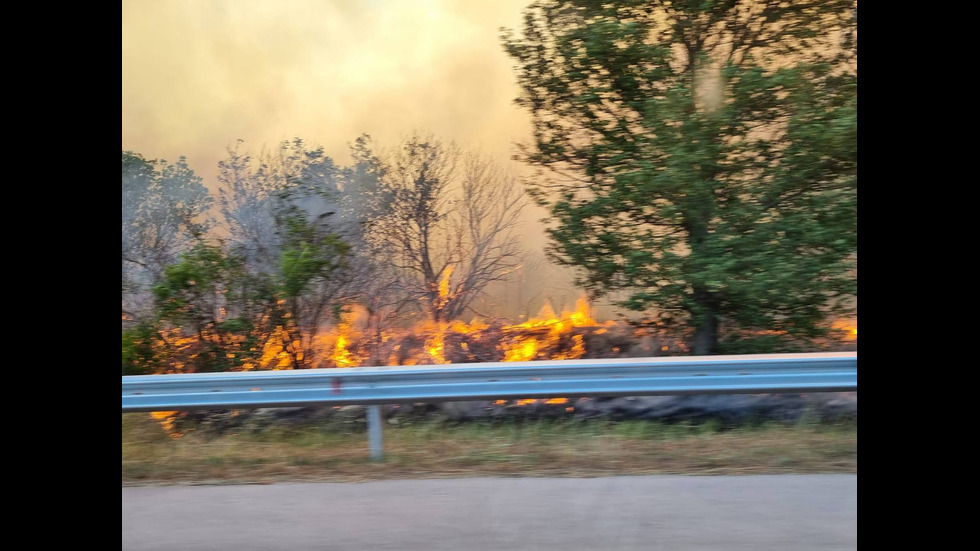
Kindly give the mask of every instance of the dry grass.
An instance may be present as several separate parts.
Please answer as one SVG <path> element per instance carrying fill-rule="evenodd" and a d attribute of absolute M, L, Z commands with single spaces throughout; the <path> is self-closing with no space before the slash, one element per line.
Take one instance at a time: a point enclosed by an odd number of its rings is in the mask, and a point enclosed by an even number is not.
<path fill-rule="evenodd" d="M 649 422 L 545 421 L 448 425 L 430 422 L 384 429 L 384 462 L 370 462 L 366 432 L 349 429 L 318 427 L 209 436 L 193 432 L 173 439 L 147 414 L 123 414 L 122 485 L 208 483 L 268 483 L 290 481 L 358 481 L 376 479 L 481 476 L 559 476 L 582 477 L 621 474 L 704 474 L 855 473 L 857 469 L 857 423 L 832 425 L 803 423 L 792 426 L 768 426 L 722 430 L 716 426 L 663 425 Z"/>

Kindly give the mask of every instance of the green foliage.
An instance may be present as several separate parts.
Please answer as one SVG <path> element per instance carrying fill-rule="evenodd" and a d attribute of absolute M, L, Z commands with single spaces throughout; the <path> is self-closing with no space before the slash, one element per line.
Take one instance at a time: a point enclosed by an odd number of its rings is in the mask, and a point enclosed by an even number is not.
<path fill-rule="evenodd" d="M 350 252 L 350 247 L 337 234 L 317 235 L 313 225 L 298 217 L 294 217 L 287 222 L 287 239 L 281 254 L 280 272 L 281 276 L 281 287 L 284 297 L 288 299 L 295 299 L 308 290 L 313 282 L 319 278 L 327 278 L 334 272 L 346 266 L 346 258 Z"/>
<path fill-rule="evenodd" d="M 787 353 L 804 351 L 800 344 L 788 341 L 786 336 L 773 334 L 753 335 L 735 335 L 728 336 L 718 344 L 717 353 L 722 354 L 759 354 L 777 352 L 783 352 Z"/>
<path fill-rule="evenodd" d="M 200 243 L 183 255 L 178 263 L 166 267 L 163 280 L 154 289 L 160 319 L 179 325 L 190 325 L 196 330 L 215 323 L 220 316 L 218 312 L 224 302 L 222 295 L 228 291 L 228 286 L 238 283 L 245 278 L 241 259 L 224 253 L 219 246 Z"/>
<path fill-rule="evenodd" d="M 313 354 L 312 339 L 328 320 L 333 307 L 350 300 L 354 270 L 350 269 L 351 247 L 348 243 L 353 231 L 342 223 L 343 213 L 338 218 L 341 171 L 325 153 L 322 147 L 311 146 L 298 138 L 278 144 L 278 148 L 254 157 L 229 149 L 229 157 L 219 163 L 220 203 L 221 216 L 230 233 L 228 249 L 243 261 L 253 299 L 262 303 L 263 322 L 283 343 L 295 367 L 305 367 Z"/>
<path fill-rule="evenodd" d="M 247 362 L 255 362 L 262 334 L 269 332 L 266 321 L 272 296 L 265 293 L 260 281 L 246 272 L 242 258 L 224 252 L 220 246 L 200 243 L 184 254 L 178 262 L 165 268 L 163 280 L 154 288 L 156 315 L 161 322 L 176 332 L 176 339 L 190 340 L 190 344 L 174 345 L 168 350 L 168 362 L 171 366 L 182 365 L 182 370 L 203 372 L 236 370 Z"/>
<path fill-rule="evenodd" d="M 596 295 L 619 290 L 628 291 L 625 307 L 686 320 L 694 330 L 694 353 L 715 353 L 721 327 L 775 330 L 794 340 L 820 336 L 826 315 L 843 312 L 856 291 L 856 58 L 845 38 L 854 21 L 851 2 L 616 2 L 541 0 L 527 10 L 523 38 L 504 32 L 504 47 L 515 60 L 523 93 L 517 102 L 532 114 L 535 141 L 523 151 L 525 160 L 549 171 L 553 177 L 528 184 L 530 194 L 550 212 L 552 255 L 560 262 L 581 268 L 581 283 Z"/>
<path fill-rule="evenodd" d="M 246 318 L 232 318 L 219 323 L 218 326 L 220 330 L 233 333 L 238 332 L 247 332 L 253 328 L 251 321 Z"/>
<path fill-rule="evenodd" d="M 260 360 L 263 345 L 276 337 L 298 367 L 304 367 L 303 358 L 309 355 L 293 343 L 298 339 L 295 320 L 303 311 L 312 287 L 343 266 L 349 247 L 336 235 L 319 236 L 304 222 L 295 219 L 289 226 L 280 275 L 275 278 L 249 270 L 244 257 L 228 252 L 220 245 L 200 243 L 181 256 L 178 262 L 165 268 L 162 280 L 154 289 L 156 315 L 160 322 L 173 331 L 173 344 L 168 350 L 167 362 L 171 369 L 204 372 L 262 368 Z"/>
<path fill-rule="evenodd" d="M 158 353 L 155 343 L 159 338 L 155 327 L 151 323 L 143 322 L 122 332 L 122 375 L 141 375 L 154 373 L 159 365 Z"/>

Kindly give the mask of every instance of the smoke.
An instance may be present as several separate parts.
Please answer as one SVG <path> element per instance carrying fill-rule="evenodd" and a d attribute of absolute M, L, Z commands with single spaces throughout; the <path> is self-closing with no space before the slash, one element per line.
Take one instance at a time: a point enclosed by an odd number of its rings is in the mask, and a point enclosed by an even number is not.
<path fill-rule="evenodd" d="M 499 27 L 518 28 L 528 0 L 476 2 L 469 0 L 289 0 L 169 0 L 124 0 L 122 7 L 122 148 L 139 152 L 148 158 L 177 159 L 182 154 L 216 197 L 218 165 L 240 138 L 250 154 L 297 136 L 322 148 L 340 166 L 350 165 L 349 144 L 362 133 L 370 134 L 377 144 L 394 145 L 418 128 L 505 162 L 515 152 L 514 143 L 531 139 L 531 126 L 527 114 L 512 103 L 519 92 L 511 62 L 499 42 Z M 521 290 L 499 289 L 507 314 L 533 315 L 548 300 L 557 308 L 571 306 L 582 293 L 572 285 L 572 272 L 542 260 L 546 240 L 540 220 L 546 213 L 530 205 L 524 216 L 522 240 L 531 267 Z M 517 163 L 507 162 L 507 169 L 521 176 L 531 172 Z"/>
<path fill-rule="evenodd" d="M 173 160 L 183 154 L 211 186 L 225 148 L 239 138 L 253 145 L 276 142 L 298 136 L 323 145 L 328 155 L 344 164 L 349 141 L 366 132 L 381 142 L 392 143 L 415 128 L 424 128 L 442 137 L 481 146 L 491 155 L 507 158 L 512 154 L 512 143 L 529 137 L 529 119 L 511 102 L 518 93 L 515 76 L 497 37 L 499 26 L 517 27 L 526 0 L 472 2 L 465 0 L 375 0 L 371 1 L 319 0 L 264 1 L 130 0 L 123 1 L 123 148 Z"/>

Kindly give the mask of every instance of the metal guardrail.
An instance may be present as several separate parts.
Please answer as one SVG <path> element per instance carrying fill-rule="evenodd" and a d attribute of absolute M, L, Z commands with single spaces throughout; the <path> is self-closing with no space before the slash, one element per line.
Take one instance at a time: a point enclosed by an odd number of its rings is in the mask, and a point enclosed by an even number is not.
<path fill-rule="evenodd" d="M 122 412 L 232 408 L 246 408 L 360 404 L 369 405 L 368 418 L 372 457 L 381 457 L 380 414 L 378 404 L 499 399 L 569 397 L 857 391 L 857 353 L 829 353 L 725 356 L 669 357 L 625 359 L 570 360 L 407 367 L 388 367 L 134 376 L 122 376 Z"/>

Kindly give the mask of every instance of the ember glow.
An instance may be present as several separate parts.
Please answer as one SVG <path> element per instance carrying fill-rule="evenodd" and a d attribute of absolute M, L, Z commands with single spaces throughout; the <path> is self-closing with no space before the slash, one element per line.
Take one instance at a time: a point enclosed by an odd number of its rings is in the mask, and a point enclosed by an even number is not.
<path fill-rule="evenodd" d="M 832 325 L 832 329 L 844 332 L 846 341 L 857 341 L 857 324 L 856 320 L 842 320 L 836 322 Z"/>
<path fill-rule="evenodd" d="M 326 344 L 326 349 L 330 350 L 329 359 L 337 367 L 357 367 L 364 359 L 354 355 L 349 348 L 356 336 L 353 329 L 358 318 L 363 315 L 358 309 L 341 315 L 341 319 L 334 331 L 319 339 Z"/>
<path fill-rule="evenodd" d="M 292 364 L 292 359 L 286 348 L 291 345 L 297 346 L 298 342 L 293 342 L 289 337 L 287 331 L 280 326 L 277 326 L 263 347 L 262 354 L 259 360 L 258 364 L 261 368 L 275 370 L 286 369 L 290 369 Z M 245 364 L 250 367 L 255 367 L 250 364 Z"/>
<path fill-rule="evenodd" d="M 590 331 L 598 335 L 606 333 L 611 322 L 601 325 L 591 316 L 589 303 L 583 298 L 578 301 L 574 310 L 557 315 L 547 303 L 536 317 L 518 324 L 506 324 L 475 319 L 468 323 L 460 320 L 420 322 L 410 329 L 389 329 L 373 333 L 366 329 L 367 315 L 361 307 L 344 314 L 336 326 L 314 337 L 314 348 L 320 351 L 321 360 L 312 362 L 312 367 L 358 367 L 376 365 L 431 365 L 501 361 L 507 362 L 558 359 L 574 359 L 583 357 L 586 352 L 586 342 L 582 331 Z M 280 335 L 272 335 L 262 362 L 267 363 L 283 352 Z M 444 300 L 450 292 L 448 282 L 450 273 L 447 269 L 438 287 L 439 298 Z"/>
<path fill-rule="evenodd" d="M 156 411 L 150 413 L 150 417 L 160 422 L 162 429 L 172 438 L 179 438 L 181 434 L 175 427 L 175 421 L 179 412 L 177 411 Z"/>
<path fill-rule="evenodd" d="M 558 317 L 548 303 L 543 307 L 539 316 L 523 323 L 504 327 L 504 335 L 514 335 L 508 340 L 503 342 L 502 346 L 505 353 L 503 361 L 507 362 L 520 361 L 529 361 L 537 359 L 574 359 L 581 358 L 585 352 L 583 337 L 579 334 L 571 335 L 571 329 L 576 328 L 599 326 L 589 313 L 587 301 L 583 297 L 577 301 L 575 311 L 563 313 Z M 546 358 L 539 358 L 539 353 L 554 350 L 564 337 L 571 338 L 572 346 Z"/>

